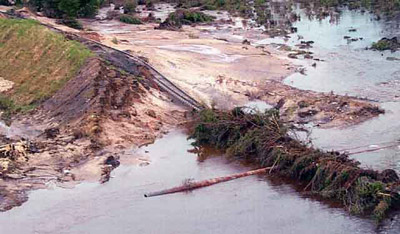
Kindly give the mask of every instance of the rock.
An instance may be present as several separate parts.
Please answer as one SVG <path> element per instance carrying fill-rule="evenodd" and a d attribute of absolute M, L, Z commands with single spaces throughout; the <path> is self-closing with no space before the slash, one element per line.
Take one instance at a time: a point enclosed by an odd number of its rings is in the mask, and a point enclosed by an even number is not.
<path fill-rule="evenodd" d="M 387 57 L 386 60 L 391 61 L 400 61 L 400 58 L 392 57 Z"/>
<path fill-rule="evenodd" d="M 301 108 L 305 108 L 310 106 L 310 104 L 303 100 L 301 101 L 300 101 L 297 103 L 300 109 Z"/>
<path fill-rule="evenodd" d="M 378 176 L 378 179 L 385 183 L 399 182 L 400 181 L 399 177 L 395 171 L 391 169 L 385 169 L 387 170 L 383 170 Z"/>
<path fill-rule="evenodd" d="M 309 54 L 305 54 L 304 57 L 306 59 L 313 59 L 313 56 Z"/>
<path fill-rule="evenodd" d="M 146 114 L 151 117 L 153 118 L 157 118 L 157 116 L 154 110 L 150 110 L 150 109 L 146 111 Z"/>
<path fill-rule="evenodd" d="M 60 131 L 59 128 L 49 128 L 45 130 L 45 134 L 47 139 L 52 139 L 56 137 L 58 134 L 59 136 Z"/>
<path fill-rule="evenodd" d="M 14 85 L 14 83 L 15 82 L 9 81 L 1 77 L 0 78 L 0 91 L 1 93 L 6 92 L 12 89 Z"/>
<path fill-rule="evenodd" d="M 114 168 L 118 167 L 120 165 L 120 161 L 116 158 L 118 157 L 110 156 L 104 161 L 104 164 L 112 166 Z"/>
<path fill-rule="evenodd" d="M 13 162 L 9 159 L 5 158 L 0 158 L 0 173 L 3 174 L 11 170 L 14 166 Z"/>
<path fill-rule="evenodd" d="M 279 100 L 277 104 L 276 104 L 274 108 L 278 110 L 282 108 L 284 105 L 285 104 L 285 100 L 283 98 Z"/>
<path fill-rule="evenodd" d="M 317 110 L 307 110 L 309 111 L 299 112 L 298 115 L 300 118 L 304 118 L 316 115 L 318 112 Z"/>
<path fill-rule="evenodd" d="M 242 44 L 247 45 L 251 45 L 250 41 L 246 39 L 242 41 Z"/>

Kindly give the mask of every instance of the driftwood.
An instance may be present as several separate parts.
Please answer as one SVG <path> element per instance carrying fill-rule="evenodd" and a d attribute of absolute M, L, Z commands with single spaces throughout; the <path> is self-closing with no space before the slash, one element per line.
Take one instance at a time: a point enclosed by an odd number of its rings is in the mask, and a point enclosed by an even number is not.
<path fill-rule="evenodd" d="M 272 167 L 266 167 L 268 168 L 264 168 L 236 174 L 206 180 L 202 181 L 194 182 L 190 182 L 181 186 L 179 186 L 168 189 L 149 193 L 143 195 L 146 197 L 151 197 L 169 194 L 180 192 L 189 191 L 200 188 L 210 186 L 215 184 L 224 182 L 252 175 L 267 173 L 271 168 Z"/>

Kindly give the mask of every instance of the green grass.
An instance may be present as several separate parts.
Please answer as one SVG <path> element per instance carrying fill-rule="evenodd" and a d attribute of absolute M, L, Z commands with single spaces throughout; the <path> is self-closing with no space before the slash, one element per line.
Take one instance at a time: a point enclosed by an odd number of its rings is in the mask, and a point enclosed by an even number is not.
<path fill-rule="evenodd" d="M 389 42 L 387 41 L 381 40 L 377 42 L 374 42 L 371 47 L 373 49 L 381 51 L 386 50 L 390 50 L 391 48 L 391 46 Z"/>
<path fill-rule="evenodd" d="M 33 109 L 36 105 L 50 97 L 66 83 L 70 78 L 74 77 L 88 58 L 92 56 L 92 52 L 78 42 L 68 40 L 62 35 L 51 31 L 43 26 L 32 20 L 0 19 L 0 77 L 15 83 L 13 89 L 0 97 L 0 108 L 13 112 Z"/>

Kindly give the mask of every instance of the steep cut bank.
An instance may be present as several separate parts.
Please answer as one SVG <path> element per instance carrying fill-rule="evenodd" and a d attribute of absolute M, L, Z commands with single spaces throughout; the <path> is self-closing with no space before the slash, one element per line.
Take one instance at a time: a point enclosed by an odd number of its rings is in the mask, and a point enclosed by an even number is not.
<path fill-rule="evenodd" d="M 18 48 L 19 31 L 13 27 L 27 27 L 23 34 L 38 42 L 33 48 L 21 46 L 14 57 L 28 53 L 30 49 L 35 52 L 32 56 L 21 56 L 21 61 L 15 62 L 10 59 L 7 69 L 15 72 L 15 77 L 8 76 L 4 77 L 4 82 L 13 82 L 13 88 L 1 94 L 9 96 L 8 103 L 14 103 L 11 127 L 1 127 L 1 144 L 6 144 L 0 154 L 0 211 L 11 209 L 27 200 L 26 191 L 46 187 L 50 182 L 66 186 L 70 186 L 85 180 L 106 182 L 109 178 L 111 170 L 119 165 L 119 160 L 125 160 L 130 163 L 139 163 L 147 160 L 133 158 L 131 149 L 152 142 L 159 136 L 185 120 L 185 108 L 173 103 L 170 97 L 158 89 L 147 73 L 132 61 L 126 63 L 126 58 L 90 47 L 51 31 L 31 21 L 21 20 L 4 20 L 4 25 L 13 25 L 7 35 L 15 36 L 15 40 L 7 40 L 8 46 Z M 38 105 L 32 111 L 16 113 L 23 105 Z M 35 65 L 42 66 L 40 71 Z M 41 43 L 45 39 L 49 43 Z M 51 61 L 46 55 L 54 59 Z M 32 77 L 41 77 L 33 80 Z M 29 65 L 22 66 L 24 62 Z M 14 107 L 19 104 L 19 109 Z M 7 53 L 1 49 L 1 53 Z M 19 87 L 30 87 L 23 89 Z"/>
<path fill-rule="evenodd" d="M 77 42 L 66 40 L 63 36 L 53 32 L 43 26 L 39 25 L 36 21 L 28 20 L 6 19 L 0 19 L 0 61 L 0 77 L 13 83 L 12 87 L 1 94 L 0 98 L 3 108 L 9 112 L 16 112 L 22 110 L 32 109 L 42 101 L 50 97 L 61 88 L 73 77 L 74 77 L 90 56 L 94 56 L 89 50 Z"/>

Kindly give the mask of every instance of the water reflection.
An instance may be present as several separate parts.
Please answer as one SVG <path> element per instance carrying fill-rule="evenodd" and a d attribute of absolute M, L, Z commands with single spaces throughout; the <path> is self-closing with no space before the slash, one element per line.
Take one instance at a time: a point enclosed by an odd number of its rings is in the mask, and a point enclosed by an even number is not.
<path fill-rule="evenodd" d="M 151 161 L 150 165 L 143 167 L 122 166 L 114 171 L 112 180 L 105 185 L 91 184 L 84 184 L 70 190 L 61 189 L 33 191 L 29 201 L 22 206 L 0 215 L 0 233 L 155 233 L 159 234 L 168 233 L 324 233 L 374 233 L 375 229 L 373 222 L 348 215 L 340 209 L 333 209 L 316 201 L 301 198 L 290 186 L 283 184 L 274 184 L 260 177 L 248 177 L 197 190 L 190 193 L 180 193 L 151 198 L 144 198 L 143 193 L 180 185 L 183 180 L 193 178 L 200 180 L 249 170 L 241 165 L 227 162 L 222 157 L 212 157 L 204 161 L 198 161 L 196 155 L 188 152 L 192 147 L 184 134 L 176 132 L 168 135 L 154 144 L 138 151 L 135 155 L 148 151 Z"/>

